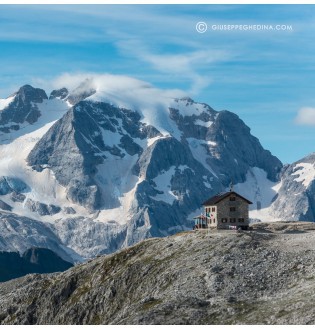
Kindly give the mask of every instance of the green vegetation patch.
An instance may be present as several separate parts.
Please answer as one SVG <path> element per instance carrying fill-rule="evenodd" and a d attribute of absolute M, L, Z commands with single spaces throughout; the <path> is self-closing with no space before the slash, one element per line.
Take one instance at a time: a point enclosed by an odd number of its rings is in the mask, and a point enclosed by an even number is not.
<path fill-rule="evenodd" d="M 152 299 L 142 304 L 141 309 L 144 311 L 148 310 L 152 308 L 157 305 L 161 304 L 163 301 L 160 299 Z"/>

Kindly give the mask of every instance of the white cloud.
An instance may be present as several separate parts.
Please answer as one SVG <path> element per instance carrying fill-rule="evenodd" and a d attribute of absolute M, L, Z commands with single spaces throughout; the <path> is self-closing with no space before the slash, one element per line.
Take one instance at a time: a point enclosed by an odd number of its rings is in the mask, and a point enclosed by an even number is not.
<path fill-rule="evenodd" d="M 104 101 L 112 103 L 120 107 L 136 110 L 140 108 L 151 109 L 155 109 L 161 106 L 166 108 L 173 99 L 177 98 L 188 97 L 187 93 L 179 89 L 159 89 L 147 82 L 123 75 L 101 74 L 89 72 L 91 73 L 79 73 L 75 74 L 65 73 L 53 79 L 50 84 L 50 88 L 57 89 L 65 87 L 71 92 L 84 82 L 85 88 L 91 88 L 96 89 L 96 94 L 90 97 L 92 99 L 96 101 Z"/>
<path fill-rule="evenodd" d="M 170 54 L 166 53 L 160 54 L 152 52 L 139 40 L 124 40 L 122 41 L 116 42 L 116 45 L 125 56 L 129 55 L 145 63 L 148 63 L 156 71 L 164 74 L 173 76 L 175 80 L 183 81 L 184 80 L 188 81 L 191 85 L 188 93 L 191 95 L 197 95 L 205 88 L 211 84 L 213 80 L 206 72 L 209 72 L 209 65 L 228 60 L 231 56 L 227 51 L 211 49 L 196 50 L 190 52 Z"/>
<path fill-rule="evenodd" d="M 295 119 L 295 123 L 299 125 L 302 125 L 315 126 L 315 108 L 309 107 L 304 107 L 300 109 L 299 110 Z"/>
<path fill-rule="evenodd" d="M 171 55 L 165 54 L 167 55 L 148 54 L 150 53 L 142 54 L 142 59 L 148 63 L 156 70 L 161 72 L 165 74 L 172 75 L 176 78 L 180 80 L 184 79 L 189 81 L 191 85 L 190 87 L 189 94 L 195 95 L 199 93 L 202 89 L 206 88 L 212 81 L 212 80 L 209 76 L 200 74 L 197 71 L 196 66 L 202 66 L 210 61 L 211 56 L 207 52 L 199 51 L 190 53 Z"/>
<path fill-rule="evenodd" d="M 183 72 L 191 71 L 193 66 L 203 66 L 206 64 L 213 63 L 219 61 L 221 61 L 225 54 L 221 51 L 203 50 L 199 50 L 188 53 L 157 55 L 148 53 L 142 54 L 142 58 L 147 61 L 154 65 L 155 68 L 162 71 L 179 72 Z"/>
<path fill-rule="evenodd" d="M 187 96 L 186 93 L 178 89 L 158 89 L 148 82 L 124 75 L 116 75 L 105 73 L 102 74 L 90 72 L 73 73 L 64 73 L 58 76 L 52 80 L 51 85 L 54 89 L 55 88 L 67 87 L 70 91 L 80 85 L 83 81 L 88 80 L 93 81 L 94 87 L 99 92 L 105 91 L 107 92 L 124 93 L 128 92 L 133 93 L 137 90 L 147 91 L 151 91 L 156 90 L 163 91 L 165 95 L 173 95 L 173 97 L 177 97 L 185 95 Z"/>
<path fill-rule="evenodd" d="M 22 7 L 26 10 L 17 11 L 7 6 L 6 11 L 0 14 L 0 17 L 6 17 L 4 28 L 0 31 L 0 40 L 25 40 L 64 43 L 68 44 L 81 42 L 112 44 L 117 46 L 122 55 L 115 62 L 114 57 L 110 61 L 119 67 L 119 73 L 126 67 L 126 75 L 130 72 L 146 79 L 143 74 L 149 73 L 158 74 L 160 80 L 171 82 L 175 85 L 184 83 L 190 95 L 196 96 L 213 82 L 210 65 L 224 61 L 230 58 L 231 51 L 220 50 L 208 45 L 208 41 L 198 35 L 195 29 L 195 24 L 200 18 L 199 14 L 183 7 L 177 9 L 168 7 L 125 6 L 123 11 L 120 6 L 87 6 L 87 8 L 80 6 L 66 6 L 49 6 L 44 8 L 30 7 Z M 90 64 L 83 63 L 82 70 L 92 70 L 101 71 Z M 60 64 L 56 61 L 50 65 L 53 69 Z M 131 71 L 136 67 L 140 67 L 140 72 Z M 40 30 L 33 28 L 38 25 L 42 25 Z M 37 24 L 33 24 L 35 16 Z M 211 38 L 211 44 L 215 44 Z M 225 45 L 220 47 L 226 49 Z M 109 46 L 109 55 L 111 51 Z M 102 65 L 102 61 L 98 65 Z"/>
<path fill-rule="evenodd" d="M 184 91 L 176 89 L 160 89 L 155 87 L 149 83 L 131 77 L 120 75 L 85 73 L 72 74 L 66 73 L 53 80 L 51 86 L 57 89 L 65 87 L 71 91 L 84 83 L 84 88 L 88 88 L 92 87 L 96 89 L 96 93 L 89 97 L 90 100 L 107 102 L 119 107 L 136 111 L 142 116 L 142 121 L 150 125 L 154 125 L 161 133 L 166 134 L 170 132 L 175 135 L 179 136 L 178 130 L 176 125 L 169 115 L 169 109 L 174 103 L 174 99 L 178 98 L 187 97 L 187 95 Z"/>

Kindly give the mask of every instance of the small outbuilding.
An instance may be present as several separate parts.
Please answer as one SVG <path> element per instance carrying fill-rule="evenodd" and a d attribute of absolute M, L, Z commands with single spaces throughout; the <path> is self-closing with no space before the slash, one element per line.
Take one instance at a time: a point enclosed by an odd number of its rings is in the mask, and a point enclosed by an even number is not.
<path fill-rule="evenodd" d="M 194 229 L 199 229 L 208 228 L 208 220 L 206 216 L 202 214 L 193 218 L 195 223 L 193 229 L 196 230 Z"/>
<path fill-rule="evenodd" d="M 221 229 L 240 229 L 247 230 L 249 226 L 249 205 L 253 203 L 247 199 L 239 194 L 233 191 L 221 193 L 210 198 L 203 203 L 205 210 L 205 216 L 207 219 L 207 227 Z"/>

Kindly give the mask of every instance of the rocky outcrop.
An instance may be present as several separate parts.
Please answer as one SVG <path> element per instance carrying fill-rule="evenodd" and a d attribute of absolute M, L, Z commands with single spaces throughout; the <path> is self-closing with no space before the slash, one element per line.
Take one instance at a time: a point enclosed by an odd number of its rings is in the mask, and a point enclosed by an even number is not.
<path fill-rule="evenodd" d="M 19 129 L 19 125 L 23 123 L 33 124 L 37 121 L 41 114 L 36 104 L 41 103 L 48 98 L 44 90 L 38 88 L 34 88 L 30 85 L 26 85 L 18 89 L 20 90 L 13 95 L 14 99 L 12 101 L 7 107 L 0 112 L 0 131 L 7 133 L 11 130 L 15 130 Z"/>
<path fill-rule="evenodd" d="M 7 324 L 313 324 L 315 320 L 313 297 L 309 293 L 314 290 L 315 258 L 313 247 L 315 236 L 314 226 L 285 224 L 264 227 L 257 223 L 257 229 L 253 232 L 214 231 L 209 234 L 205 231 L 184 232 L 162 239 L 151 239 L 109 256 L 97 258 L 84 264 L 76 266 L 61 274 L 49 275 L 29 275 L 23 278 L 0 284 L 0 324 Z"/>
<path fill-rule="evenodd" d="M 58 206 L 52 204 L 46 205 L 48 204 L 37 202 L 39 201 L 34 201 L 31 199 L 27 199 L 25 203 L 25 207 L 29 209 L 30 211 L 35 212 L 42 216 L 49 215 L 53 215 L 59 213 L 61 210 L 62 209 Z"/>
<path fill-rule="evenodd" d="M 286 165 L 283 169 L 281 175 L 281 186 L 278 193 L 275 197 L 271 207 L 272 212 L 274 213 L 276 217 L 290 221 L 310 221 L 315 222 L 315 153 L 313 153 L 290 165 Z"/>
<path fill-rule="evenodd" d="M 12 207 L 6 203 L 4 201 L 0 200 L 0 209 L 4 210 L 5 211 L 12 211 Z"/>
<path fill-rule="evenodd" d="M 14 190 L 11 194 L 11 200 L 14 202 L 23 203 L 26 197 L 24 194 L 15 192 Z"/>
<path fill-rule="evenodd" d="M 188 146 L 179 142 L 176 138 L 171 137 L 160 139 L 144 151 L 135 166 L 133 170 L 135 174 L 145 179 L 137 185 L 136 195 L 135 193 L 138 208 L 146 210 L 141 217 L 144 222 L 146 213 L 152 225 L 150 232 L 152 236 L 164 236 L 163 233 L 174 233 L 185 224 L 179 218 L 185 219 L 192 210 L 200 207 L 204 197 L 212 193 L 212 191 L 220 191 L 223 187 L 219 180 L 202 166 L 193 156 Z M 165 192 L 165 188 L 169 190 L 168 194 Z M 165 187 L 165 180 L 168 187 Z M 144 207 L 148 205 L 147 209 Z"/>
<path fill-rule="evenodd" d="M 69 110 L 65 116 L 56 123 L 51 128 L 36 145 L 29 155 L 27 161 L 34 169 L 39 170 L 44 166 L 48 166 L 54 173 L 58 182 L 67 188 L 69 199 L 76 203 L 80 204 L 91 210 L 102 208 L 102 193 L 94 178 L 97 171 L 97 165 L 102 164 L 104 160 L 111 156 L 122 158 L 127 154 L 132 155 L 141 153 L 142 149 L 132 138 L 142 139 L 158 136 L 159 132 L 153 127 L 145 125 L 140 122 L 140 115 L 136 112 L 117 108 L 105 103 L 95 104 L 84 100 Z M 119 142 L 117 144 L 110 140 L 111 136 Z M 106 131 L 108 136 L 107 140 Z"/>
<path fill-rule="evenodd" d="M 67 214 L 76 214 L 76 211 L 71 207 L 64 207 L 63 211 Z"/>
<path fill-rule="evenodd" d="M 2 176 L 1 178 L 0 176 L 0 195 L 6 195 L 10 193 L 21 193 L 27 191 L 29 188 L 23 181 L 17 178 L 13 177 Z"/>
<path fill-rule="evenodd" d="M 54 90 L 52 91 L 49 97 L 49 99 L 53 99 L 58 98 L 63 100 L 64 99 L 68 96 L 69 92 L 67 88 L 60 88 L 62 89 Z"/>
<path fill-rule="evenodd" d="M 82 258 L 70 248 L 63 244 L 59 237 L 54 233 L 54 229 L 52 225 L 48 224 L 15 214 L 6 212 L 0 212 L 0 231 L 1 235 L 0 242 L 0 251 L 18 251 L 22 254 L 28 249 L 35 247 L 46 248 L 54 252 L 63 259 L 70 262 L 78 261 L 82 261 Z"/>
<path fill-rule="evenodd" d="M 279 173 L 282 167 L 280 160 L 271 154 L 270 151 L 263 149 L 258 139 L 250 134 L 250 128 L 234 113 L 227 111 L 221 111 L 218 115 L 214 124 L 210 128 L 207 138 L 217 143 L 215 153 L 220 155 L 220 157 L 215 157 L 211 163 L 214 169 L 218 171 L 223 169 L 223 173 L 227 178 L 232 177 L 234 182 L 241 182 L 245 181 L 247 171 L 252 167 L 256 167 L 261 168 L 266 171 L 268 180 L 277 181 L 279 178 Z"/>
<path fill-rule="evenodd" d="M 225 186 L 229 185 L 231 181 L 235 182 L 244 182 L 246 179 L 246 174 L 251 167 L 258 167 L 266 171 L 268 180 L 275 181 L 279 180 L 279 173 L 282 167 L 282 163 L 267 150 L 263 149 L 258 139 L 251 135 L 249 127 L 235 114 L 226 110 L 218 112 L 204 104 L 205 111 L 199 115 L 185 116 L 181 115 L 180 111 L 172 107 L 170 114 L 172 119 L 175 121 L 192 148 L 195 141 L 203 141 L 202 147 L 206 157 L 206 162 L 212 169 L 216 173 L 220 173 L 220 179 Z M 194 103 L 191 99 L 190 104 Z"/>
<path fill-rule="evenodd" d="M 76 88 L 68 95 L 67 100 L 70 104 L 74 105 L 87 98 L 87 97 L 91 96 L 96 93 L 96 85 L 95 87 L 92 79 L 86 79 Z"/>

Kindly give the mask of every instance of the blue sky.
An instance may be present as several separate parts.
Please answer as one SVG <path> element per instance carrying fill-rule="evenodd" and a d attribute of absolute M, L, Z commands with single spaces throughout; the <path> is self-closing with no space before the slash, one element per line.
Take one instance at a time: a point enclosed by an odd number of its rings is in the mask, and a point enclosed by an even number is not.
<path fill-rule="evenodd" d="M 238 114 L 252 130 L 252 134 L 259 138 L 262 144 L 285 163 L 293 162 L 314 151 L 315 103 L 315 42 L 315 5 L 115 5 L 57 5 L 53 6 L 27 5 L 0 5 L 0 60 L 1 66 L 0 97 L 5 98 L 26 82 L 49 91 L 52 87 L 50 82 L 65 73 L 75 74 L 87 72 L 121 74 L 147 81 L 160 88 L 171 89 L 182 89 L 196 101 L 205 102 L 217 110 L 227 109 Z M 213 30 L 211 26 L 224 24 L 261 25 L 292 25 L 292 30 L 229 31 Z M 198 21 L 207 22 L 208 30 L 202 35 L 195 30 Z"/>

